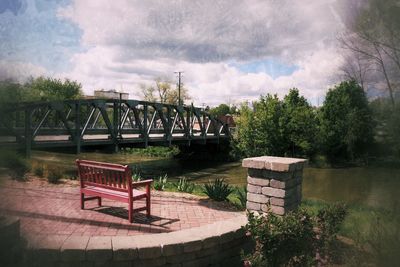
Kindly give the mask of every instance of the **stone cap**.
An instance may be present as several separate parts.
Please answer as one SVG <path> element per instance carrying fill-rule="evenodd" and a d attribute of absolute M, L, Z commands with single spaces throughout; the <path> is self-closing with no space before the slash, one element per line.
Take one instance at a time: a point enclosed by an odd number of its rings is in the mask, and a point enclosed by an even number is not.
<path fill-rule="evenodd" d="M 308 161 L 307 159 L 293 158 L 278 157 L 266 156 L 262 156 L 260 157 L 247 158 L 242 161 L 242 166 L 247 168 L 258 169 L 263 169 L 280 172 L 288 172 L 297 170 L 301 170 L 306 165 Z"/>

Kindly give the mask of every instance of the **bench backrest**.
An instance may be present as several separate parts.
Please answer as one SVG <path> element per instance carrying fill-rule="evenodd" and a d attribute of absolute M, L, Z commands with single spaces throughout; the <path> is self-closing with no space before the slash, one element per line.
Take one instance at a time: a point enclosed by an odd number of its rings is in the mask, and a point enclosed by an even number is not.
<path fill-rule="evenodd" d="M 78 169 L 78 175 L 80 179 L 81 187 L 90 186 L 96 186 L 104 188 L 111 189 L 124 192 L 130 192 L 132 188 L 131 170 L 128 165 L 123 165 L 107 163 L 85 160 L 81 160 L 77 159 L 76 161 Z"/>

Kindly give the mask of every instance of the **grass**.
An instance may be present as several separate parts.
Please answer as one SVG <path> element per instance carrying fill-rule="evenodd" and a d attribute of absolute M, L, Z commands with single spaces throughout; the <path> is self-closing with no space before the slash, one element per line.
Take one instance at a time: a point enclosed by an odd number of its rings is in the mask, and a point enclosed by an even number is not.
<path fill-rule="evenodd" d="M 133 154 L 150 157 L 157 157 L 170 158 L 176 156 L 180 152 L 178 147 L 174 146 L 170 147 L 149 146 L 146 148 L 124 148 L 121 153 L 128 154 Z"/>
<path fill-rule="evenodd" d="M 346 266 L 372 266 L 395 266 L 400 260 L 400 226 L 400 213 L 395 209 L 391 210 L 379 209 L 371 207 L 352 204 L 348 206 L 348 214 L 339 232 L 339 235 L 349 238 L 351 245 L 347 247 L 344 253 L 346 256 Z M 302 202 L 302 207 L 314 213 L 327 203 L 323 201 L 307 199 Z"/>

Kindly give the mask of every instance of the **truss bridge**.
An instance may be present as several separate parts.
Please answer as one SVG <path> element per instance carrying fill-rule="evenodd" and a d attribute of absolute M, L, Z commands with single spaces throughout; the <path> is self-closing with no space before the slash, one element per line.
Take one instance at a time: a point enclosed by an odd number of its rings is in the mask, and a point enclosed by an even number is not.
<path fill-rule="evenodd" d="M 1 107 L 0 128 L 0 145 L 24 147 L 28 156 L 31 149 L 51 147 L 75 147 L 78 154 L 84 146 L 114 145 L 116 149 L 123 146 L 173 145 L 171 144 L 184 145 L 214 143 L 218 143 L 222 141 L 229 141 L 230 137 L 229 127 L 217 118 L 199 108 L 192 106 L 181 106 L 134 100 L 102 99 L 84 99 L 78 100 L 8 104 Z"/>

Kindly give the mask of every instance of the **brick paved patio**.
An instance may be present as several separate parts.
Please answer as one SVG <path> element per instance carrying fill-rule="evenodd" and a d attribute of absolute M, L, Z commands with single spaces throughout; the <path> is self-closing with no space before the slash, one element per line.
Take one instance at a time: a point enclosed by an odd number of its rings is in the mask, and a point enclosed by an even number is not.
<path fill-rule="evenodd" d="M 21 221 L 21 232 L 23 236 L 52 234 L 68 236 L 107 236 L 136 235 L 152 233 L 163 233 L 205 225 L 215 222 L 233 218 L 242 214 L 220 204 L 203 198 L 191 197 L 175 193 L 157 192 L 152 191 L 152 215 L 150 219 L 146 219 L 145 212 L 135 213 L 134 223 L 130 224 L 128 220 L 127 204 L 103 199 L 103 207 L 97 207 L 97 201 L 88 201 L 84 210 L 80 210 L 79 189 L 78 184 L 68 184 L 52 185 L 42 180 L 34 179 L 28 182 L 4 181 L 0 186 L 0 213 L 19 217 Z M 138 201 L 133 207 L 141 206 L 144 202 Z"/>

